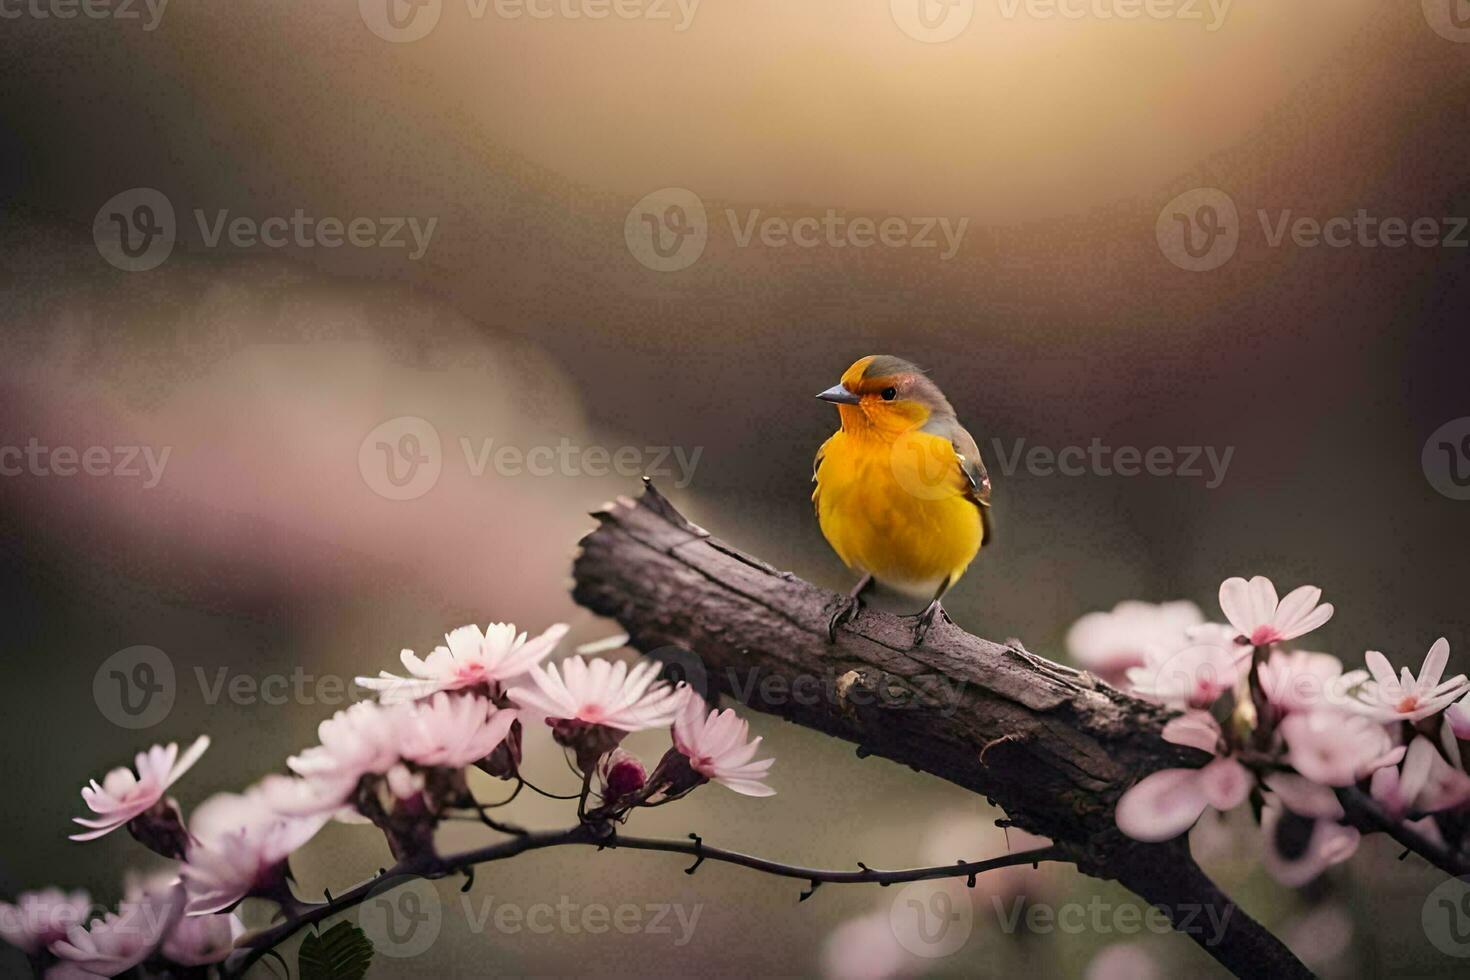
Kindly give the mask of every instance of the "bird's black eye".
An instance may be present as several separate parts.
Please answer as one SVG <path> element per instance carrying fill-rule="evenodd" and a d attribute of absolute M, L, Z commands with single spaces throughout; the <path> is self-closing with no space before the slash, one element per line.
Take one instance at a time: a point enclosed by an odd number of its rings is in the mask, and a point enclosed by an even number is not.
<path fill-rule="evenodd" d="M 881 390 L 881 397 L 886 401 L 893 401 L 896 397 L 896 388 L 891 386 Z"/>

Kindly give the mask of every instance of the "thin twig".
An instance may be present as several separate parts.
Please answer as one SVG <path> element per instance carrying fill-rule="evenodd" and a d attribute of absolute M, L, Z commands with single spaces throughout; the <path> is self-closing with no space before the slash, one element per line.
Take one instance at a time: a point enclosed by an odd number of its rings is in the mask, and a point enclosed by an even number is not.
<path fill-rule="evenodd" d="M 309 905 L 292 918 L 243 938 L 237 944 L 238 962 L 227 965 L 222 976 L 239 977 L 270 950 L 284 942 L 299 930 L 359 905 L 371 895 L 396 887 L 412 878 L 438 878 L 461 872 L 478 865 L 504 860 L 529 851 L 572 845 L 589 845 L 604 849 L 644 850 L 680 854 L 740 866 L 776 876 L 803 880 L 814 883 L 889 885 L 914 881 L 973 876 L 999 868 L 1069 859 L 1064 849 L 1053 845 L 981 861 L 903 870 L 877 870 L 861 865 L 858 871 L 805 868 L 707 845 L 697 838 L 687 841 L 617 836 L 603 826 L 583 824 L 563 831 L 530 833 L 444 858 L 428 855 L 403 862 L 323 903 Z"/>

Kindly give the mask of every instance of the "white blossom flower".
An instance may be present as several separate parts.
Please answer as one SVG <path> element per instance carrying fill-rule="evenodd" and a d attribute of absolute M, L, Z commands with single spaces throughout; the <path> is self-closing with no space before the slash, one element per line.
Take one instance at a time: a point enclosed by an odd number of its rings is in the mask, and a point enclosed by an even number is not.
<path fill-rule="evenodd" d="M 1272 580 L 1257 575 L 1249 581 L 1238 577 L 1227 579 L 1221 586 L 1219 596 L 1220 606 L 1232 626 L 1254 646 L 1264 646 L 1297 638 L 1325 624 L 1334 612 L 1332 604 L 1319 603 L 1321 590 L 1313 586 L 1302 586 L 1288 594 L 1284 600 L 1279 600 Z"/>
<path fill-rule="evenodd" d="M 90 830 L 70 837 L 73 841 L 87 841 L 106 835 L 144 813 L 162 800 L 167 790 L 195 764 L 209 746 L 209 738 L 201 735 L 180 758 L 176 742 L 165 746 L 155 745 L 146 752 L 138 753 L 135 759 L 136 773 L 126 767 L 115 768 L 106 775 L 101 785 L 94 780 L 80 791 L 86 804 L 97 816 L 93 818 L 73 818 L 74 822 Z"/>
<path fill-rule="evenodd" d="M 1265 845 L 1262 861 L 1267 871 L 1282 885 L 1294 888 L 1303 886 L 1316 878 L 1329 867 L 1348 859 L 1357 851 L 1361 836 L 1359 831 L 1330 819 L 1316 819 L 1290 814 L 1275 798 L 1268 798 L 1262 812 L 1261 825 Z"/>
<path fill-rule="evenodd" d="M 403 758 L 423 766 L 455 768 L 464 768 L 489 755 L 505 738 L 519 714 L 513 709 L 498 709 L 487 699 L 478 695 L 450 695 L 440 692 L 430 699 L 405 707 L 397 722 L 399 752 Z"/>
<path fill-rule="evenodd" d="M 630 670 L 625 662 L 596 659 L 589 662 L 577 655 L 562 661 L 560 672 L 554 663 L 532 669 L 530 675 L 535 687 L 520 686 L 510 689 L 509 696 L 516 704 L 543 713 L 549 721 L 571 721 L 629 732 L 670 725 L 679 710 L 682 696 L 663 681 L 655 682 L 661 666 L 655 661 L 643 661 Z"/>
<path fill-rule="evenodd" d="M 69 927 L 85 922 L 91 906 L 91 898 L 85 890 L 78 890 L 68 893 L 54 887 L 35 891 L 24 892 L 18 895 L 15 903 L 0 902 L 0 938 L 29 955 L 34 955 L 48 948 L 51 943 L 64 938 Z"/>
<path fill-rule="evenodd" d="M 482 632 L 477 625 L 462 626 L 446 634 L 446 645 L 439 646 L 423 660 L 405 648 L 399 657 L 410 676 L 400 677 L 384 671 L 377 678 L 358 677 L 355 682 L 360 686 L 378 692 L 381 701 L 386 704 L 417 700 L 441 692 L 484 686 L 497 695 L 503 686 L 534 669 L 552 652 L 569 629 L 566 624 L 556 624 L 534 639 L 528 639 L 525 632 L 517 633 L 513 623 L 492 623 Z"/>
<path fill-rule="evenodd" d="M 268 788 L 274 782 L 301 782 L 276 775 L 241 794 L 222 793 L 208 799 L 195 810 L 189 825 L 193 841 L 180 872 L 188 892 L 188 911 L 191 916 L 216 913 L 232 907 L 248 895 L 281 885 L 282 862 L 319 832 L 330 815 L 330 807 L 309 815 L 294 815 L 278 812 L 273 804 L 275 798 Z"/>
<path fill-rule="evenodd" d="M 763 738 L 749 739 L 749 723 L 737 716 L 734 709 L 714 710 L 692 689 L 681 687 L 685 697 L 684 705 L 673 722 L 672 736 L 676 749 L 687 758 L 691 769 L 703 776 L 744 795 L 763 797 L 774 795 L 776 791 L 764 782 L 774 759 L 753 761 Z"/>
<path fill-rule="evenodd" d="M 1174 601 L 1156 605 L 1146 602 L 1127 600 L 1117 604 L 1111 612 L 1089 612 L 1074 623 L 1067 634 L 1066 645 L 1071 659 L 1080 667 L 1111 681 L 1121 678 L 1127 668 L 1143 665 L 1151 657 L 1158 659 L 1184 645 L 1186 629 L 1203 623 L 1203 617 L 1198 607 L 1190 601 Z"/>
<path fill-rule="evenodd" d="M 1215 759 L 1201 768 L 1191 769 L 1179 768 L 1159 770 L 1145 777 L 1124 793 L 1117 804 L 1115 819 L 1120 831 L 1133 839 L 1151 842 L 1169 840 L 1189 830 L 1209 807 L 1225 813 L 1248 798 L 1252 783 L 1249 771 L 1235 759 L 1220 754 L 1224 745 L 1219 726 L 1207 712 L 1191 711 L 1166 723 L 1162 734 L 1166 741 L 1201 749 L 1215 755 Z"/>
<path fill-rule="evenodd" d="M 1449 643 L 1441 637 L 1430 647 L 1417 677 L 1406 668 L 1402 668 L 1399 676 L 1395 677 L 1392 666 L 1384 655 L 1377 651 L 1368 651 L 1364 657 L 1373 679 L 1360 686 L 1354 707 L 1381 721 L 1403 721 L 1416 722 L 1440 711 L 1470 690 L 1470 681 L 1463 673 L 1441 683 L 1449 654 Z"/>
<path fill-rule="evenodd" d="M 1198 644 L 1161 656 L 1151 657 L 1143 666 L 1131 668 L 1125 673 L 1133 694 L 1178 708 L 1206 709 L 1223 694 L 1235 688 L 1249 666 L 1250 651 L 1248 647 Z"/>
<path fill-rule="evenodd" d="M 179 921 L 164 940 L 161 951 L 166 960 L 184 966 L 201 966 L 222 962 L 233 950 L 236 941 L 244 932 L 244 924 L 234 912 L 207 915 L 187 916 Z"/>
<path fill-rule="evenodd" d="M 75 925 L 68 928 L 65 938 L 51 943 L 51 952 L 76 968 L 107 977 L 125 972 L 147 959 L 174 927 L 183 912 L 185 897 L 183 884 L 174 878 L 166 886 L 132 890 L 116 910 L 87 926 Z"/>
<path fill-rule="evenodd" d="M 1402 746 L 1395 747 L 1389 734 L 1381 724 L 1363 716 L 1330 711 L 1291 714 L 1278 727 L 1287 745 L 1287 760 L 1302 776 L 1327 786 L 1345 787 L 1353 784 L 1385 766 L 1396 764 L 1407 750 Z"/>

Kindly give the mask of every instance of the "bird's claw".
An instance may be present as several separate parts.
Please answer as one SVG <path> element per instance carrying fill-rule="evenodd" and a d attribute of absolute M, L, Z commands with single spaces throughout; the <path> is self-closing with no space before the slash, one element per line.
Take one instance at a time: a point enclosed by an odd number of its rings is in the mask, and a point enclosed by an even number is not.
<path fill-rule="evenodd" d="M 847 596 L 840 600 L 838 606 L 829 619 L 827 627 L 827 632 L 829 643 L 835 643 L 838 627 L 855 619 L 862 605 L 861 600 L 854 596 Z"/>
<path fill-rule="evenodd" d="M 942 617 L 948 619 L 941 605 L 936 601 L 918 617 L 913 636 L 913 646 L 918 647 L 922 645 L 928 633 L 936 618 Z"/>

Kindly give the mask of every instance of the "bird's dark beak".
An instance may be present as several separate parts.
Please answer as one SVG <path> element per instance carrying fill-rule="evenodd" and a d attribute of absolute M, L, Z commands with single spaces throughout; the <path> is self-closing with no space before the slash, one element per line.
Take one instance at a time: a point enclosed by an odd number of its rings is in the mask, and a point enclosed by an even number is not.
<path fill-rule="evenodd" d="M 856 405 L 860 403 L 860 397 L 848 390 L 843 384 L 840 383 L 816 395 L 818 399 L 840 404 Z"/>

